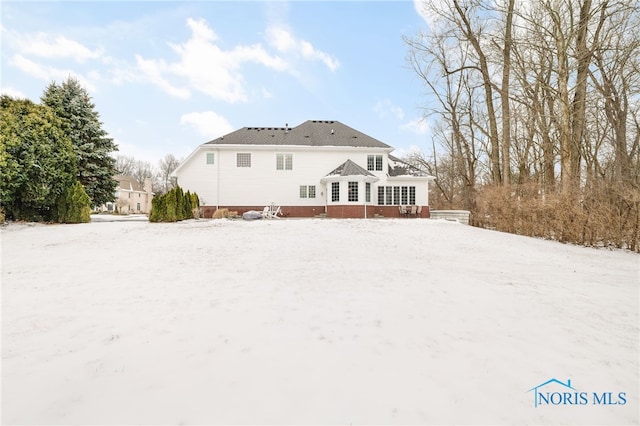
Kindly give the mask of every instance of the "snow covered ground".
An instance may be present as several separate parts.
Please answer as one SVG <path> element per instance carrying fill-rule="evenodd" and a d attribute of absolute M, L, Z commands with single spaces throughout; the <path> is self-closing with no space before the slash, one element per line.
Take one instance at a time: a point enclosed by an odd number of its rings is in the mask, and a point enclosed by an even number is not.
<path fill-rule="evenodd" d="M 267 221 L 195 220 L 172 224 L 153 224 L 141 221 L 97 222 L 78 225 L 10 225 L 2 228 L 2 424 L 516 424 L 637 424 L 639 420 L 639 255 L 626 252 L 590 249 L 473 228 L 445 221 L 410 219 L 335 220 L 321 219 L 284 219 Z M 556 399 L 534 406 L 537 391 Z M 558 380 L 536 390 L 529 390 L 554 378 Z"/>

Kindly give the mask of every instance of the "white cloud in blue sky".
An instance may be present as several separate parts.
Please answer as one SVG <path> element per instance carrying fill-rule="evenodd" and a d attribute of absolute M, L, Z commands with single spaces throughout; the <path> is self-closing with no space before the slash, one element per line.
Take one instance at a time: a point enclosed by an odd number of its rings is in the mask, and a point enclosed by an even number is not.
<path fill-rule="evenodd" d="M 61 82 L 70 76 L 78 79 L 90 93 L 106 129 L 120 146 L 120 153 L 154 162 L 166 153 L 184 157 L 199 144 L 244 126 L 269 126 L 296 125 L 310 119 L 336 119 L 402 150 L 414 145 L 429 144 L 429 126 L 421 122 L 421 108 L 426 104 L 421 83 L 406 64 L 407 47 L 401 39 L 425 28 L 425 23 L 413 2 L 177 2 L 9 2 L 2 3 L 2 93 L 38 101 L 46 86 L 52 81 Z"/>
<path fill-rule="evenodd" d="M 181 118 L 180 122 L 194 127 L 205 139 L 210 140 L 229 133 L 236 130 L 225 118 L 212 111 L 207 111 L 203 112 L 195 112 L 184 114 Z"/>

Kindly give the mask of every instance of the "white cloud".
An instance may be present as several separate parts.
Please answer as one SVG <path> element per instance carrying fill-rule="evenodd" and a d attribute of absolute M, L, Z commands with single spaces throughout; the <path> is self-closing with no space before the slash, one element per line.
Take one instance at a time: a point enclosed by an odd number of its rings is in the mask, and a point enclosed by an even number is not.
<path fill-rule="evenodd" d="M 415 10 L 427 24 L 431 32 L 436 32 L 443 30 L 446 21 L 440 13 L 434 13 L 434 11 L 440 11 L 446 14 L 450 7 L 448 0 L 413 0 Z M 429 10 L 427 10 L 427 3 L 429 6 Z"/>
<path fill-rule="evenodd" d="M 28 98 L 24 93 L 19 90 L 12 87 L 6 87 L 2 86 L 4 87 L 0 87 L 0 94 L 6 95 L 10 96 L 14 98 L 19 98 L 23 99 Z"/>
<path fill-rule="evenodd" d="M 16 54 L 10 59 L 9 64 L 17 68 L 26 74 L 41 80 L 49 82 L 54 81 L 61 82 L 67 80 L 67 78 L 72 77 L 78 80 L 83 87 L 90 92 L 96 92 L 97 88 L 90 77 L 88 78 L 70 69 L 59 69 L 54 67 L 46 66 L 31 60 L 19 54 Z M 96 75 L 90 73 L 90 75 Z"/>
<path fill-rule="evenodd" d="M 378 117 L 382 119 L 390 116 L 395 118 L 399 120 L 403 120 L 405 116 L 404 112 L 402 108 L 393 104 L 389 99 L 384 99 L 377 102 L 373 109 L 378 115 Z"/>
<path fill-rule="evenodd" d="M 163 72 L 165 72 L 168 67 L 163 61 L 147 60 L 137 55 L 136 56 L 137 65 L 139 69 L 149 81 L 157 85 L 164 90 L 164 91 L 172 96 L 184 99 L 188 98 L 190 95 L 189 91 L 183 88 L 179 88 L 172 85 L 169 81 L 162 77 Z"/>
<path fill-rule="evenodd" d="M 298 39 L 288 31 L 283 28 L 275 26 L 272 26 L 267 29 L 267 38 L 270 44 L 280 52 L 290 54 L 297 54 L 307 60 L 316 61 L 320 61 L 326 65 L 331 71 L 335 71 L 340 65 L 339 61 L 328 53 L 318 50 L 309 42 L 302 39 Z"/>
<path fill-rule="evenodd" d="M 16 44 L 20 52 L 25 55 L 31 55 L 44 58 L 71 58 L 78 62 L 82 63 L 89 59 L 97 59 L 101 57 L 103 53 L 102 49 L 98 49 L 92 50 L 80 43 L 65 37 L 61 35 L 55 36 L 43 33 L 39 33 L 34 35 L 26 35 L 16 39 Z"/>
<path fill-rule="evenodd" d="M 182 115 L 180 122 L 196 129 L 204 137 L 213 139 L 231 132 L 236 129 L 223 117 L 212 111 L 207 111 L 205 112 L 194 112 Z"/>
<path fill-rule="evenodd" d="M 400 128 L 405 131 L 409 131 L 418 135 L 424 135 L 428 133 L 430 129 L 428 122 L 423 118 L 416 118 L 418 119 L 411 120 L 401 125 Z"/>
<path fill-rule="evenodd" d="M 241 66 L 247 62 L 257 63 L 274 70 L 281 71 L 286 70 L 288 66 L 284 60 L 276 56 L 270 55 L 260 44 L 238 46 L 231 50 L 224 50 L 216 44 L 218 36 L 207 24 L 205 20 L 197 20 L 189 18 L 187 24 L 191 31 L 191 38 L 182 44 L 170 43 L 170 47 L 179 57 L 177 61 L 168 64 L 162 60 L 144 59 L 138 55 L 138 64 L 141 70 L 154 83 L 173 96 L 183 98 L 188 97 L 191 90 L 199 91 L 215 99 L 223 100 L 231 103 L 247 101 L 244 78 L 240 70 Z M 182 77 L 185 81 L 185 87 L 179 88 L 169 82 L 170 77 Z"/>

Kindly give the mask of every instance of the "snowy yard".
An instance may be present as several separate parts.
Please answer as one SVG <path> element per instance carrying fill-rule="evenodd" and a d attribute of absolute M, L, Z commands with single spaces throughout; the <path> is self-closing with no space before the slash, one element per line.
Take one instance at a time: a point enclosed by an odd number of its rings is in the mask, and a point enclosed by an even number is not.
<path fill-rule="evenodd" d="M 152 224 L 142 221 L 100 222 L 78 225 L 12 225 L 2 228 L 2 424 L 475 424 L 637 424 L 639 420 L 639 298 L 640 256 L 627 252 L 589 249 L 479 229 L 444 221 L 408 219 L 358 220 L 287 219 L 266 221 L 197 220 L 173 224 Z M 568 403 L 534 405 L 535 392 L 529 390 L 554 378 L 586 394 L 586 403 L 570 394 Z M 617 404 L 594 403 L 593 394 L 610 393 Z M 553 382 L 548 391 L 563 394 L 563 387 Z"/>

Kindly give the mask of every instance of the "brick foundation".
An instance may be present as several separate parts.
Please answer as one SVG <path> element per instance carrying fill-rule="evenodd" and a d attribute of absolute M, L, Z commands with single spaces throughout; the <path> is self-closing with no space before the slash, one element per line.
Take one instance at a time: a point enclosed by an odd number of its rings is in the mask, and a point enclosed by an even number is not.
<path fill-rule="evenodd" d="M 364 206 L 360 205 L 330 205 L 326 207 L 327 218 L 364 218 Z M 313 217 L 325 213 L 325 206 L 281 206 L 282 217 Z M 404 217 L 400 215 L 398 206 L 388 206 L 366 205 L 367 218 L 371 218 L 378 216 L 389 218 L 397 218 Z M 262 211 L 265 206 L 220 206 L 230 211 L 235 211 L 240 215 L 249 210 Z M 211 218 L 216 210 L 216 206 L 202 206 L 201 211 L 204 218 Z M 422 211 L 420 215 L 410 215 L 406 217 L 411 218 L 419 217 L 426 218 L 430 218 L 429 206 L 423 206 Z"/>

